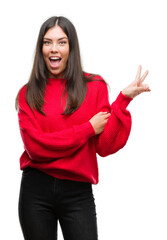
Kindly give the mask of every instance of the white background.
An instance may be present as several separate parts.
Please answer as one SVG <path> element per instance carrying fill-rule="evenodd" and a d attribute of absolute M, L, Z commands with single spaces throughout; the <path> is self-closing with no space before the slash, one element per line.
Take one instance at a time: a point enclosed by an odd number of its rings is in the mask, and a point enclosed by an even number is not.
<path fill-rule="evenodd" d="M 35 46 L 40 26 L 48 18 L 55 15 L 68 17 L 75 26 L 78 34 L 84 71 L 92 73 L 99 73 L 111 86 L 110 97 L 111 104 L 121 90 L 134 80 L 139 63 L 143 68 L 143 72 L 148 68 L 149 74 L 146 81 L 152 89 L 151 93 L 145 93 L 133 100 L 128 108 L 132 115 L 133 122 L 131 135 L 126 146 L 116 154 L 103 158 L 98 157 L 99 161 L 100 180 L 99 184 L 93 187 L 96 200 L 99 236 L 99 240 L 121 240 L 125 239 L 132 240 L 167 240 L 167 234 L 167 144 L 166 140 L 167 130 L 166 98 L 167 64 L 167 9 L 165 0 L 123 0 L 107 1 L 91 0 L 87 1 L 69 0 L 26 1 L 20 0 L 6 1 L 0 7 L 0 59 L 1 63 L 0 86 L 0 104 L 1 112 L 0 125 L 1 157 L 0 164 L 1 168 L 0 173 L 0 239 L 6 240 L 11 239 L 21 240 L 23 238 L 19 223 L 17 210 L 21 173 L 19 169 L 19 158 L 23 150 L 23 146 L 18 127 L 17 114 L 14 107 L 15 97 L 20 87 L 28 81 L 33 60 Z M 59 228 L 59 240 L 63 239 Z"/>

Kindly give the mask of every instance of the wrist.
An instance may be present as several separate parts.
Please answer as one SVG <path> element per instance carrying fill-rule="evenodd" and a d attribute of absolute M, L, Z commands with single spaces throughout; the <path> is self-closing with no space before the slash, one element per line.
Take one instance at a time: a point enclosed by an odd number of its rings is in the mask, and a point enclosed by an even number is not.
<path fill-rule="evenodd" d="M 133 99 L 134 97 L 132 93 L 131 93 L 126 89 L 125 89 L 120 92 L 126 97 Z"/>
<path fill-rule="evenodd" d="M 126 109 L 129 104 L 129 103 L 134 99 L 130 97 L 123 94 L 122 92 L 122 90 L 116 99 L 115 102 L 114 101 L 112 105 L 115 104 L 118 106 L 120 107 L 118 108 L 125 109 Z"/>

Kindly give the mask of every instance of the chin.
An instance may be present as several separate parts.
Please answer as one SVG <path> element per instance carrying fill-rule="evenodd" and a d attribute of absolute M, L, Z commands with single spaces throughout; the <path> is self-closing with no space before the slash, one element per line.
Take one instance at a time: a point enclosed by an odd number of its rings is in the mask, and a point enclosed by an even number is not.
<path fill-rule="evenodd" d="M 59 73 L 51 72 L 50 71 L 49 77 L 52 78 L 63 78 L 64 76 L 63 72 L 57 72 Z"/>

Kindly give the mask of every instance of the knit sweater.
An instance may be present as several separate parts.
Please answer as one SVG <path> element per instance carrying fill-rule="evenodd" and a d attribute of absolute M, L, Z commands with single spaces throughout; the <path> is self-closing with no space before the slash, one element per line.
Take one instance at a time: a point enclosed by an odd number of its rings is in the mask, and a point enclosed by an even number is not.
<path fill-rule="evenodd" d="M 95 76 L 103 81 L 92 81 L 87 83 L 87 94 L 84 101 L 79 108 L 79 109 L 70 115 L 62 115 L 66 103 L 67 93 L 63 99 L 62 94 L 64 89 L 66 80 L 64 79 L 59 79 L 49 78 L 46 87 L 44 97 L 45 102 L 44 107 L 45 116 L 41 114 L 36 110 L 32 111 L 27 102 L 25 97 L 26 85 L 19 91 L 19 104 L 18 115 L 20 131 L 25 150 L 20 158 L 20 166 L 21 170 L 29 166 L 42 171 L 54 177 L 61 179 L 65 179 L 77 181 L 89 182 L 93 184 L 97 184 L 99 180 L 98 171 L 97 154 L 104 157 L 114 153 L 123 148 L 127 141 L 131 130 L 131 116 L 129 112 L 126 108 L 132 99 L 123 95 L 121 91 L 116 100 L 110 106 L 107 86 L 105 82 L 100 76 Z M 109 112 L 111 113 L 104 130 L 101 134 L 96 135 L 94 129 L 89 120 L 97 113 L 102 111 Z"/>

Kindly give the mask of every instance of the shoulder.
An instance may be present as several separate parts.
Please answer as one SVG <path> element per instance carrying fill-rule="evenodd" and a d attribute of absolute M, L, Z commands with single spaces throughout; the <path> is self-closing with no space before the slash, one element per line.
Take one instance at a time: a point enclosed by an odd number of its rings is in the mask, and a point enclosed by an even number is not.
<path fill-rule="evenodd" d="M 106 88 L 107 86 L 107 84 L 103 77 L 98 74 L 86 73 L 85 71 L 84 74 L 85 78 L 86 76 L 88 87 L 92 87 L 97 89 Z"/>
<path fill-rule="evenodd" d="M 101 95 L 105 94 L 103 95 L 108 95 L 108 92 L 109 88 L 108 90 L 109 85 L 108 84 L 104 79 L 103 77 L 97 74 L 84 73 L 84 75 L 87 79 L 87 83 L 88 91 L 92 92 L 90 93 L 92 94 Z"/>
<path fill-rule="evenodd" d="M 21 95 L 25 93 L 26 92 L 27 84 L 26 84 L 22 86 L 19 91 L 19 95 Z"/>
<path fill-rule="evenodd" d="M 83 72 L 85 78 L 86 76 L 87 80 L 100 80 L 105 81 L 102 76 L 98 75 L 100 74 L 95 74 L 91 73 Z"/>
<path fill-rule="evenodd" d="M 22 86 L 18 93 L 18 100 L 19 104 L 20 102 L 24 102 L 26 98 L 25 96 L 26 92 L 27 84 L 23 85 L 25 86 Z"/>

